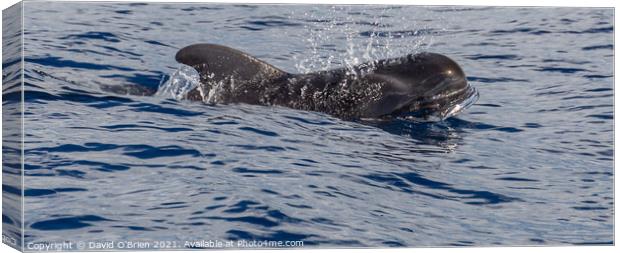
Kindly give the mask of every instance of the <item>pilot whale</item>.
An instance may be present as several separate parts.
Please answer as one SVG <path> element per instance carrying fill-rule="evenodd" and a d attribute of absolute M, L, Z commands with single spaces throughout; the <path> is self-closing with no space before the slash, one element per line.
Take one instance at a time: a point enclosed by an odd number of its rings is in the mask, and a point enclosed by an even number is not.
<path fill-rule="evenodd" d="M 467 82 L 464 72 L 457 63 L 444 55 L 429 52 L 407 55 L 403 57 L 380 60 L 357 65 L 352 68 L 343 68 L 304 74 L 294 74 L 288 73 L 241 51 L 220 45 L 212 44 L 195 44 L 180 49 L 175 56 L 177 62 L 193 67 L 200 75 L 200 85 L 186 94 L 185 99 L 218 104 L 242 103 L 255 105 L 282 106 L 295 109 L 322 112 L 347 120 L 360 119 L 391 119 L 398 118 L 419 121 L 433 121 L 442 120 L 457 114 L 477 101 L 479 95 L 477 90 Z"/>
<path fill-rule="evenodd" d="M 175 56 L 177 62 L 194 68 L 200 75 L 200 84 L 185 94 L 184 99 L 214 104 L 230 104 L 239 103 L 272 106 L 281 106 L 296 109 L 323 112 L 345 120 L 383 120 L 402 119 L 414 121 L 439 121 L 458 114 L 476 102 L 479 96 L 478 91 L 467 82 L 464 72 L 456 62 L 444 55 L 426 52 L 364 63 L 353 67 L 303 74 L 288 73 L 250 55 L 235 49 L 215 44 L 195 44 L 180 49 Z M 142 95 L 152 95 L 158 92 L 140 85 L 101 85 L 102 89 L 119 94 Z M 162 92 L 166 90 L 159 87 Z"/>

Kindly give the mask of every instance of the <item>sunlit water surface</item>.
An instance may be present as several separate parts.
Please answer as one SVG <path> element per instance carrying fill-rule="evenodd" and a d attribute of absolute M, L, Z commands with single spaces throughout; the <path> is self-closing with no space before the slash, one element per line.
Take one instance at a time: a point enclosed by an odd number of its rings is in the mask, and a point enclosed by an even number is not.
<path fill-rule="evenodd" d="M 295 5 L 259 6 L 190 4 L 30 3 L 25 4 L 25 74 L 26 81 L 25 146 L 25 242 L 77 240 L 90 241 L 117 240 L 302 240 L 305 247 L 379 247 L 392 246 L 613 244 L 613 24 L 612 9 L 562 8 L 519 8 Z M 176 50 L 199 41 L 220 44 L 244 51 L 291 73 L 301 73 L 353 65 L 372 60 L 425 51 L 444 53 L 458 62 L 481 94 L 478 102 L 462 114 L 439 123 L 424 124 L 399 121 L 377 124 L 343 121 L 321 113 L 248 105 L 211 105 L 175 99 L 174 91 L 151 97 L 120 95 L 100 90 L 101 85 L 140 85 L 154 89 L 177 81 L 177 92 L 193 78 L 179 72 L 183 67 L 174 61 Z M 11 226 L 11 213 L 3 221 Z"/>

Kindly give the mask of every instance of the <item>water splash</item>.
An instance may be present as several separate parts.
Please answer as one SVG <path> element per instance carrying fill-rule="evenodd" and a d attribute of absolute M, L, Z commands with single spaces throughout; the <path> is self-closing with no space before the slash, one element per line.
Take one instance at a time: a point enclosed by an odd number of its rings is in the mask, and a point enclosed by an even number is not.
<path fill-rule="evenodd" d="M 419 23 L 409 17 L 401 17 L 403 26 L 396 30 L 389 24 L 395 10 L 391 8 L 383 8 L 379 12 L 362 10 L 354 13 L 351 6 L 333 6 L 326 12 L 321 12 L 317 10 L 306 11 L 300 14 L 293 11 L 289 18 L 301 17 L 304 21 L 304 28 L 309 32 L 305 39 L 307 50 L 301 54 L 292 54 L 296 70 L 301 73 L 327 70 L 339 67 L 350 69 L 360 64 L 387 58 L 399 57 L 409 54 L 414 54 L 428 49 L 433 43 L 433 37 L 437 31 L 441 32 L 445 29 L 431 29 L 427 24 Z"/>
<path fill-rule="evenodd" d="M 186 99 L 191 91 L 195 89 L 199 92 L 202 102 L 210 104 L 215 104 L 222 103 L 225 96 L 230 90 L 234 90 L 236 85 L 235 79 L 232 76 L 218 81 L 213 80 L 215 74 L 211 73 L 203 76 L 190 66 L 182 65 L 174 72 L 169 80 L 159 86 L 159 88 L 155 96 L 180 100 Z"/>
<path fill-rule="evenodd" d="M 189 92 L 195 88 L 200 86 L 200 76 L 198 72 L 193 68 L 189 66 L 183 65 L 175 71 L 172 75 L 170 79 L 160 86 L 155 96 L 163 97 L 168 98 L 172 98 L 180 100 L 186 97 Z"/>
<path fill-rule="evenodd" d="M 236 86 L 236 82 L 233 76 L 228 77 L 224 79 L 217 81 L 213 80 L 215 74 L 213 73 L 206 77 L 207 83 L 203 83 L 198 86 L 198 91 L 199 91 L 204 102 L 210 104 L 215 104 L 223 102 L 226 92 L 229 91 L 234 90 Z"/>

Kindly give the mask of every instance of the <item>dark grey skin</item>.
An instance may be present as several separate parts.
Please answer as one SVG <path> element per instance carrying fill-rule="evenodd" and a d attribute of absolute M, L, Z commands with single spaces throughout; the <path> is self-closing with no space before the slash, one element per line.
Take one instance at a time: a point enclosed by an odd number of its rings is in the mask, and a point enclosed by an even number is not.
<path fill-rule="evenodd" d="M 210 44 L 194 44 L 186 47 L 178 51 L 175 58 L 178 62 L 195 68 L 199 72 L 202 86 L 189 92 L 186 99 L 220 104 L 241 103 L 258 105 L 281 106 L 297 109 L 323 112 L 344 119 L 389 119 L 401 117 L 410 117 L 423 120 L 435 117 L 442 119 L 453 115 L 477 100 L 477 91 L 468 85 L 464 72 L 457 63 L 445 56 L 433 53 L 423 53 L 362 64 L 348 70 L 343 68 L 306 74 L 290 74 L 240 51 L 220 45 Z M 217 86 L 218 93 L 206 100 L 207 92 Z"/>

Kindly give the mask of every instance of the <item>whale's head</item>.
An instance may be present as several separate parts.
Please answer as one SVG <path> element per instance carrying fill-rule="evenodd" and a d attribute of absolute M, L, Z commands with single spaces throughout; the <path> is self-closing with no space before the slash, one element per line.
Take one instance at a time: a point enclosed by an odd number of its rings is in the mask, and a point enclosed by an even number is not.
<path fill-rule="evenodd" d="M 478 98 L 478 91 L 472 86 L 468 84 L 465 74 L 457 63 L 444 55 L 433 53 L 421 53 L 398 58 L 385 60 L 377 62 L 370 73 L 364 76 L 365 82 L 378 83 L 381 87 L 378 95 L 372 99 L 362 111 L 362 118 L 379 118 L 383 117 L 396 118 L 417 121 L 439 121 L 456 115 L 476 102 Z"/>

